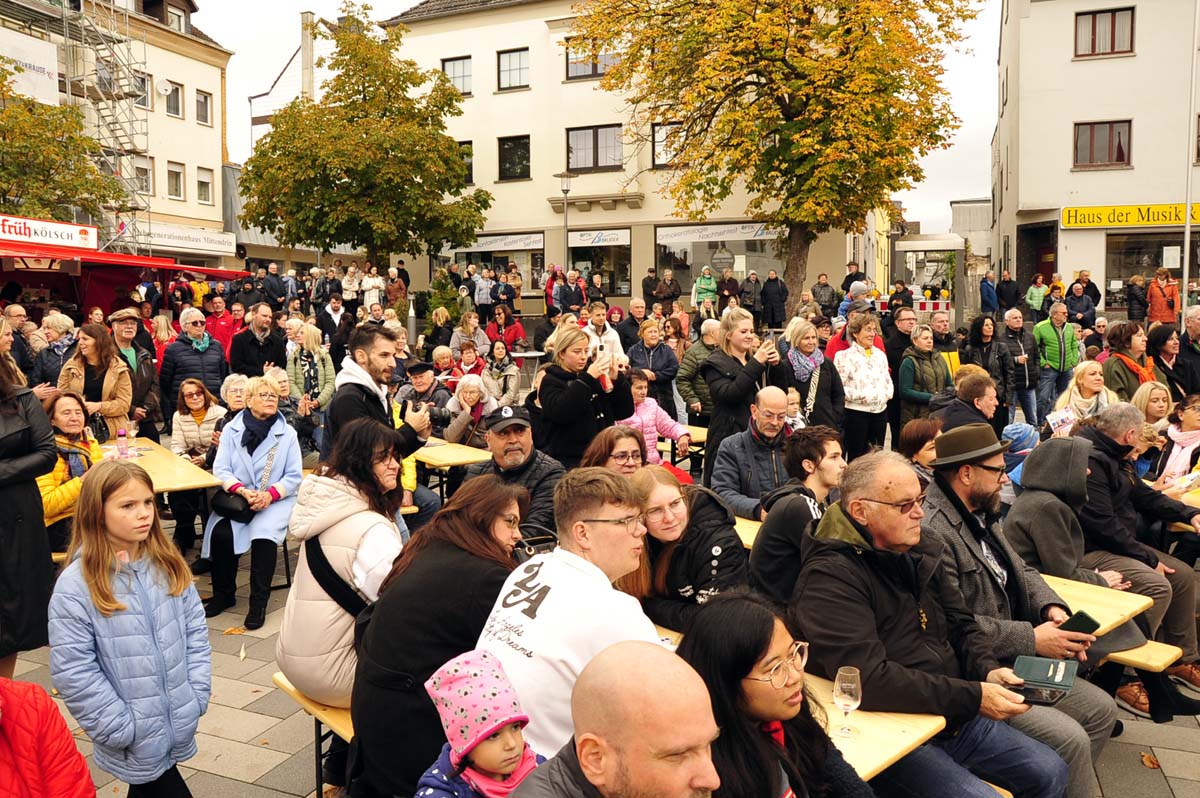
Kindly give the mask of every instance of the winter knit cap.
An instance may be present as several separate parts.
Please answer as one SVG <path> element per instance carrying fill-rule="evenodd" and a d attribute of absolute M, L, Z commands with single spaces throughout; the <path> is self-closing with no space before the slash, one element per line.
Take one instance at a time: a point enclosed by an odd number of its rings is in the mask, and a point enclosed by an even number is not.
<path fill-rule="evenodd" d="M 424 685 L 437 709 L 450 747 L 450 763 L 457 768 L 470 751 L 489 736 L 510 723 L 519 722 L 524 726 L 530 719 L 523 712 L 517 695 L 497 658 L 487 651 L 474 650 L 455 657 L 437 670 Z"/>

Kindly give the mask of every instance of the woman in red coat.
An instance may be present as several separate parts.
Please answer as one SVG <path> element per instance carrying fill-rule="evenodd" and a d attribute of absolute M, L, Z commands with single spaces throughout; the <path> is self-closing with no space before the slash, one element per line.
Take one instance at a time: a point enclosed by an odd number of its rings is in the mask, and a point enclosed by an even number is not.
<path fill-rule="evenodd" d="M 1169 271 L 1163 267 L 1156 271 L 1155 279 L 1149 283 L 1146 289 L 1146 293 L 1149 303 L 1148 322 L 1159 322 L 1175 325 L 1181 309 L 1180 296 L 1178 282 L 1170 277 Z"/>
<path fill-rule="evenodd" d="M 94 798 L 96 790 L 84 759 L 78 750 L 62 715 L 45 690 L 36 684 L 0 678 L 0 794 L 8 798 Z"/>

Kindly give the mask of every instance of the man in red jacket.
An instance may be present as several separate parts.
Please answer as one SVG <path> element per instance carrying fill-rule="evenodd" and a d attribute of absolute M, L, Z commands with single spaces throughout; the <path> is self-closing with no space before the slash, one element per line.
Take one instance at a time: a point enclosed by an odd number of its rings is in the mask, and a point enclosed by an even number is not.
<path fill-rule="evenodd" d="M 84 759 L 78 750 L 62 715 L 46 692 L 39 685 L 0 678 L 0 794 L 8 798 L 94 798 L 96 790 Z"/>
<path fill-rule="evenodd" d="M 234 335 L 242 329 L 242 320 L 235 319 L 233 315 L 226 310 L 225 298 L 218 296 L 214 296 L 211 301 L 213 312 L 207 319 L 207 330 L 214 340 L 219 341 L 228 358 L 231 343 Z"/>

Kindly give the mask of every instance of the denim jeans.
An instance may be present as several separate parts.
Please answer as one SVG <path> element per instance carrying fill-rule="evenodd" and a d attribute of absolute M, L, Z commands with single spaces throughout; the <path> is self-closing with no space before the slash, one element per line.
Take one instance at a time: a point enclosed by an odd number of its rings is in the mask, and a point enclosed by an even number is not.
<path fill-rule="evenodd" d="M 1008 401 L 1008 423 L 1012 424 L 1016 422 L 1017 407 L 1019 403 L 1024 415 L 1025 423 L 1037 426 L 1039 421 L 1037 391 L 1034 387 L 1025 389 L 1016 389 L 1009 394 Z"/>
<path fill-rule="evenodd" d="M 954 737 L 935 740 L 921 746 L 875 778 L 872 784 L 882 796 L 950 796 L 972 798 L 995 798 L 996 793 L 983 780 L 999 785 L 1024 798 L 1062 798 L 1069 782 L 1067 765 L 1054 750 L 1001 722 L 978 716 L 962 726 Z"/>
<path fill-rule="evenodd" d="M 1061 372 L 1049 367 L 1042 367 L 1040 374 L 1038 386 L 1038 421 L 1036 426 L 1040 426 L 1045 423 L 1046 415 L 1052 411 L 1055 402 L 1060 394 L 1070 387 L 1072 376 L 1072 371 Z"/>

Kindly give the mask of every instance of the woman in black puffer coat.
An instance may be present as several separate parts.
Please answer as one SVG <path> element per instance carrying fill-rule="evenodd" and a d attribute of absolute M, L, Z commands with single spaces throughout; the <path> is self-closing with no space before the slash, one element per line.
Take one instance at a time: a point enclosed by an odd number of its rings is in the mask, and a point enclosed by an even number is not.
<path fill-rule="evenodd" d="M 1149 303 L 1145 286 L 1145 278 L 1141 275 L 1134 275 L 1128 282 L 1125 292 L 1126 296 L 1127 314 L 1129 321 L 1145 322 L 1149 308 Z"/>
<path fill-rule="evenodd" d="M 617 583 L 643 602 L 645 612 L 655 623 L 670 629 L 683 630 L 706 601 L 721 592 L 749 585 L 748 554 L 735 529 L 735 515 L 729 506 L 711 490 L 692 485 L 685 490 L 673 474 L 663 466 L 646 466 L 630 477 L 639 496 L 647 530 L 647 548 L 640 569 Z"/>
<path fill-rule="evenodd" d="M 771 342 L 765 342 L 756 350 L 752 349 L 755 339 L 752 314 L 743 308 L 736 308 L 724 314 L 718 334 L 718 349 L 712 352 L 701 367 L 701 374 L 709 387 L 713 402 L 713 411 L 705 445 L 706 452 L 703 482 L 707 487 L 721 440 L 748 429 L 751 404 L 759 389 L 768 384 L 787 390 L 787 370 Z"/>
<path fill-rule="evenodd" d="M 999 405 L 992 418 L 992 425 L 998 438 L 1002 437 L 1003 428 L 1008 422 L 1007 401 L 1013 390 L 1015 377 L 1015 365 L 1006 343 L 999 340 L 995 333 L 995 322 L 989 317 L 981 315 L 973 319 L 968 337 L 960 352 L 960 363 L 965 364 L 974 364 L 986 369 L 995 384 Z"/>
<path fill-rule="evenodd" d="M 556 342 L 554 363 L 546 370 L 538 391 L 542 412 L 542 425 L 548 453 L 568 469 L 578 466 L 584 451 L 598 432 L 633 414 L 634 406 L 630 383 L 626 374 L 618 369 L 618 361 L 609 354 L 600 354 L 607 362 L 589 362 L 589 339 L 584 331 L 572 325 L 569 329 L 560 329 Z"/>

